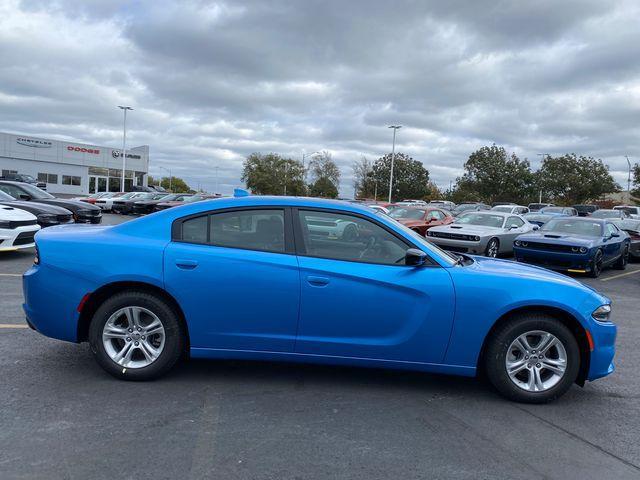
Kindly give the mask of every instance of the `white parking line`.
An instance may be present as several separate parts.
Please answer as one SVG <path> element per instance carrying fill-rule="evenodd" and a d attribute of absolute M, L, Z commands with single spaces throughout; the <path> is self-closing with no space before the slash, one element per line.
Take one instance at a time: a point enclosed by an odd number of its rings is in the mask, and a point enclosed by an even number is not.
<path fill-rule="evenodd" d="M 604 278 L 600 280 L 604 282 L 608 281 L 627 276 L 635 274 L 640 273 L 640 269 L 620 274 L 605 278 Z"/>
<path fill-rule="evenodd" d="M 27 324 L 0 324 L 0 329 L 24 329 L 29 328 Z"/>
<path fill-rule="evenodd" d="M 0 273 L 0 276 L 16 277 L 20 277 L 23 275 L 21 274 L 14 274 L 4 273 Z"/>

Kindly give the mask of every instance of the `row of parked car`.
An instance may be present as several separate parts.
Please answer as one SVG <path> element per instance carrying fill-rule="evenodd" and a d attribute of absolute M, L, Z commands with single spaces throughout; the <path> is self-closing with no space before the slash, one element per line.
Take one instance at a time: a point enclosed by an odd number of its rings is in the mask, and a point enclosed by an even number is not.
<path fill-rule="evenodd" d="M 430 202 L 407 201 L 394 204 L 370 204 L 369 206 L 388 215 L 433 243 L 448 251 L 493 257 L 513 255 L 517 261 L 538 265 L 557 270 L 584 273 L 597 277 L 605 267 L 611 266 L 624 269 L 630 257 L 640 259 L 640 216 L 639 207 L 629 206 L 619 206 L 612 209 L 594 209 L 581 214 L 578 208 L 539 204 L 524 206 L 513 204 L 499 204 L 492 207 L 484 204 L 471 203 L 445 208 L 445 202 Z M 539 211 L 531 212 L 532 207 L 540 207 Z"/>
<path fill-rule="evenodd" d="M 130 214 L 143 215 L 163 210 L 184 204 L 221 197 L 216 194 L 197 193 L 193 194 L 187 193 L 173 193 L 154 191 L 148 191 L 144 192 L 131 192 L 125 193 L 103 192 L 94 194 L 87 197 L 81 197 L 76 200 L 94 205 L 103 211 L 126 215 Z"/>
<path fill-rule="evenodd" d="M 0 251 L 10 251 L 34 247 L 34 235 L 39 229 L 57 225 L 75 223 L 98 224 L 102 221 L 102 213 L 98 207 L 82 202 L 66 199 L 57 198 L 31 183 L 6 180 L 0 180 Z"/>

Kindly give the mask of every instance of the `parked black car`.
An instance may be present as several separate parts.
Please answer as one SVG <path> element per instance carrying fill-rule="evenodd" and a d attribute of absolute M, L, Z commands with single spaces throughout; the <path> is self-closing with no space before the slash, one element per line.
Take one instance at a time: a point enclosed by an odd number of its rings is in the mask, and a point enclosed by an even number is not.
<path fill-rule="evenodd" d="M 26 183 L 33 185 L 43 190 L 46 190 L 46 182 L 39 181 L 32 176 L 27 174 L 12 173 L 8 173 L 3 176 L 0 176 L 0 180 L 5 180 Z"/>
<path fill-rule="evenodd" d="M 70 223 L 74 223 L 73 217 L 71 211 L 61 207 L 34 202 L 20 201 L 0 190 L 0 205 L 4 205 L 20 209 L 31 213 L 37 217 L 37 221 L 41 228 L 57 225 Z"/>
<path fill-rule="evenodd" d="M 9 195 L 19 200 L 30 202 L 31 201 L 41 204 L 52 205 L 64 208 L 71 212 L 76 223 L 84 223 L 99 224 L 102 219 L 101 209 L 99 207 L 79 201 L 60 199 L 32 185 L 25 183 L 9 181 L 0 181 L 0 190 Z"/>
<path fill-rule="evenodd" d="M 140 201 L 157 199 L 165 195 L 161 193 L 155 192 L 131 192 L 124 195 L 113 200 L 112 210 L 114 213 L 125 214 L 133 213 L 133 209 L 135 202 Z"/>
<path fill-rule="evenodd" d="M 142 215 L 151 213 L 155 211 L 155 206 L 160 203 L 165 202 L 173 201 L 185 195 L 183 194 L 173 194 L 159 193 L 159 197 L 155 198 L 142 200 L 134 199 L 133 209 L 132 213 Z"/>
<path fill-rule="evenodd" d="M 528 206 L 530 212 L 535 212 L 539 211 L 543 208 L 548 207 L 555 206 L 554 204 L 550 203 L 530 203 Z"/>
<path fill-rule="evenodd" d="M 600 208 L 596 205 L 574 205 L 573 208 L 578 212 L 578 216 L 582 217 L 591 215 L 591 214 L 599 209 Z"/>

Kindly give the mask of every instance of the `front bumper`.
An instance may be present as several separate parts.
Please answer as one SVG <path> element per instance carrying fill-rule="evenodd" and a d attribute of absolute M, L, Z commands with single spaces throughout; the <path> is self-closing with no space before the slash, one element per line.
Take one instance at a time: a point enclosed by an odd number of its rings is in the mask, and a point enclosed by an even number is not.
<path fill-rule="evenodd" d="M 444 238 L 428 236 L 428 231 L 426 239 L 443 249 L 457 252 L 484 255 L 488 239 L 481 237 L 481 240 L 477 242 L 473 241 Z"/>
<path fill-rule="evenodd" d="M 0 251 L 15 251 L 20 249 L 31 248 L 35 246 L 34 235 L 41 228 L 37 225 L 30 225 L 9 229 L 0 229 Z"/>
<path fill-rule="evenodd" d="M 594 347 L 590 357 L 590 365 L 587 377 L 587 380 L 592 381 L 610 374 L 614 372 L 615 368 L 614 362 L 615 350 L 615 342 L 617 334 L 617 328 L 615 324 L 611 323 L 603 323 L 591 321 L 590 332 L 594 343 Z"/>
<path fill-rule="evenodd" d="M 94 224 L 100 224 L 102 220 L 102 212 L 97 212 L 94 214 L 74 214 L 75 223 Z"/>
<path fill-rule="evenodd" d="M 591 251 L 584 254 L 576 253 L 556 252 L 544 250 L 539 250 L 514 246 L 514 254 L 516 261 L 539 266 L 560 271 L 574 271 L 583 273 L 590 272 L 592 268 L 592 260 Z"/>

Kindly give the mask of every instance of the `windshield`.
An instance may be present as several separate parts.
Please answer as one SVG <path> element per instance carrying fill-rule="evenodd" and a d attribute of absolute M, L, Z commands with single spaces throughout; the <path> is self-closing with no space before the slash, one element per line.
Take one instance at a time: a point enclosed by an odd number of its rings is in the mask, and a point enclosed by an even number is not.
<path fill-rule="evenodd" d="M 631 215 L 633 214 L 637 214 L 638 212 L 638 207 L 622 206 L 618 206 L 614 207 L 614 210 L 621 210 Z"/>
<path fill-rule="evenodd" d="M 565 210 L 561 207 L 546 207 L 540 210 L 543 213 L 563 213 L 563 210 Z"/>
<path fill-rule="evenodd" d="M 564 233 L 569 234 L 596 237 L 602 236 L 602 225 L 597 222 L 593 222 L 586 220 L 581 220 L 573 218 L 564 218 L 560 219 L 556 218 L 549 221 L 541 228 L 541 231 L 548 232 Z"/>
<path fill-rule="evenodd" d="M 16 199 L 3 191 L 1 190 L 0 190 L 0 200 L 3 201 L 13 201 Z"/>
<path fill-rule="evenodd" d="M 383 212 L 381 211 L 376 214 L 385 218 L 393 223 L 417 244 L 422 247 L 424 247 L 427 251 L 436 251 L 445 261 L 448 260 L 450 265 L 456 264 L 458 260 L 457 256 L 442 249 L 436 245 L 430 242 L 424 237 L 415 231 L 409 228 Z"/>
<path fill-rule="evenodd" d="M 493 207 L 492 210 L 495 211 L 507 213 L 511 213 L 513 208 L 514 207 L 508 206 L 496 206 L 498 207 Z"/>
<path fill-rule="evenodd" d="M 502 228 L 504 223 L 505 217 L 500 215 L 495 215 L 483 213 L 467 213 L 455 219 L 454 223 L 459 224 L 475 225 L 482 226 L 498 228 Z"/>
<path fill-rule="evenodd" d="M 474 204 L 463 204 L 456 207 L 455 207 L 453 211 L 456 212 L 461 212 L 469 210 L 476 209 L 478 205 Z"/>
<path fill-rule="evenodd" d="M 36 187 L 29 184 L 23 184 L 19 186 L 34 199 L 52 199 L 56 197 Z"/>
<path fill-rule="evenodd" d="M 184 203 L 187 203 L 196 202 L 204 199 L 206 197 L 199 195 L 192 195 L 194 196 L 189 196 L 184 198 Z"/>
<path fill-rule="evenodd" d="M 613 210 L 599 210 L 592 213 L 591 216 L 595 218 L 620 218 L 620 214 L 619 211 Z"/>
<path fill-rule="evenodd" d="M 425 214 L 425 210 L 418 209 L 414 208 L 396 208 L 388 214 L 389 216 L 395 219 L 401 218 L 417 220 L 423 219 Z"/>
<path fill-rule="evenodd" d="M 23 177 L 21 178 L 27 181 L 35 181 L 35 178 L 32 176 L 27 174 L 23 174 L 19 176 Z"/>

